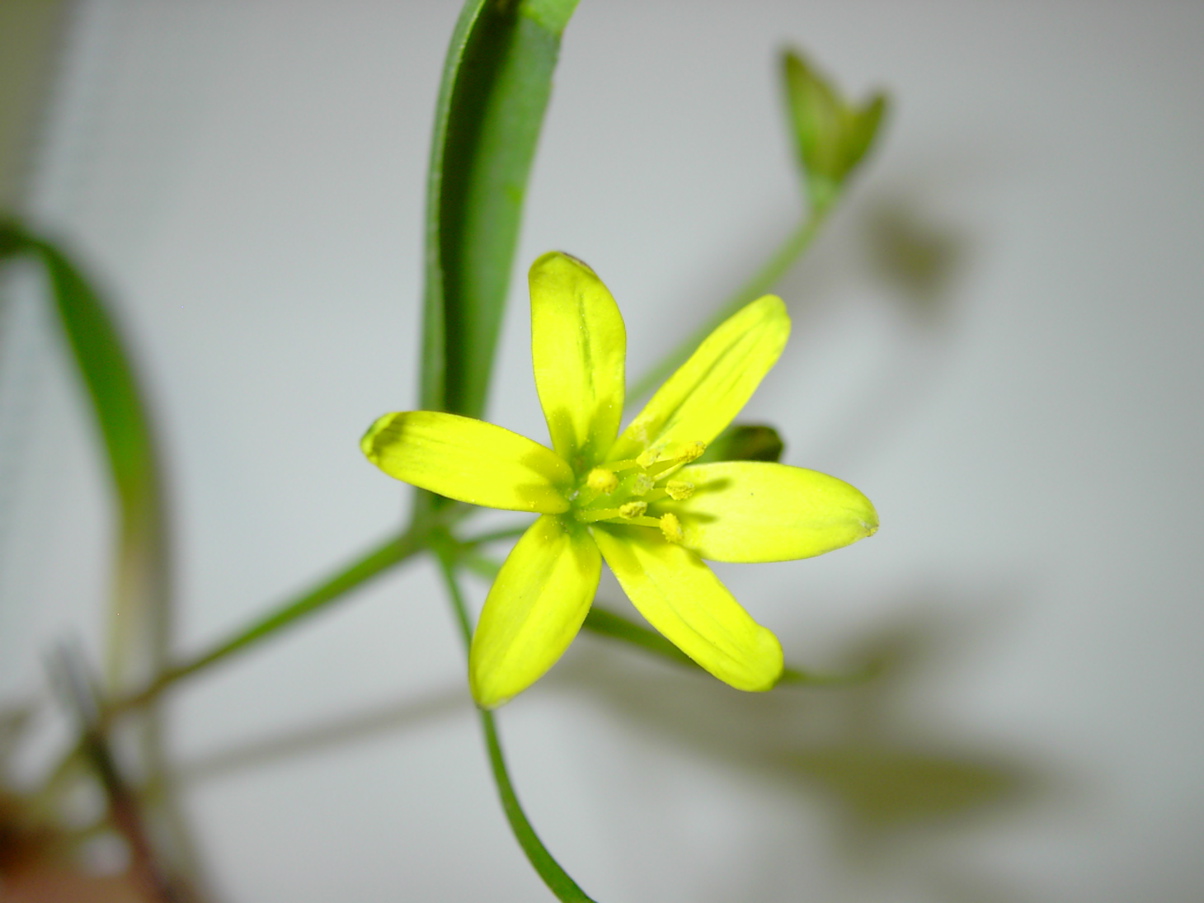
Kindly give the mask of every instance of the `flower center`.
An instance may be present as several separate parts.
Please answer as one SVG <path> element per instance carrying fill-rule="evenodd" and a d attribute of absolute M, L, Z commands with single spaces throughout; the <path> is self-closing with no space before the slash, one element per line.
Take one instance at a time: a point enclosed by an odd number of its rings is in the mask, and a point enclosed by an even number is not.
<path fill-rule="evenodd" d="M 694 493 L 694 483 L 673 478 L 680 468 L 701 456 L 707 446 L 701 442 L 691 442 L 678 446 L 648 448 L 635 459 L 606 462 L 591 469 L 579 483 L 570 500 L 572 515 L 579 522 L 585 524 L 602 522 L 655 527 L 660 529 L 666 540 L 677 543 L 683 539 L 679 519 L 671 512 L 657 514 L 656 503 L 666 498 L 684 500 Z"/>

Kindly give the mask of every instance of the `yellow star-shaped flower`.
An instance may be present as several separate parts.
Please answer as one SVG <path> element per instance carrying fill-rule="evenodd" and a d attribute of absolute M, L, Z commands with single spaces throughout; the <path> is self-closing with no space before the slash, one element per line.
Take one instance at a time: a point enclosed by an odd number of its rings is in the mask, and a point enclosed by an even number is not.
<path fill-rule="evenodd" d="M 752 619 L 704 562 L 777 562 L 819 555 L 873 534 L 879 522 L 871 502 L 853 486 L 818 472 L 768 462 L 693 463 L 738 413 L 782 352 L 791 324 L 783 302 L 769 295 L 752 302 L 719 326 L 620 434 L 625 391 L 626 332 L 619 310 L 608 289 L 587 265 L 567 255 L 553 251 L 536 260 L 530 271 L 532 347 L 535 381 L 551 437 L 552 449 L 498 426 L 448 413 L 418 411 L 387 414 L 376 421 L 361 441 L 364 455 L 389 475 L 440 495 L 478 505 L 540 514 L 511 550 L 487 596 L 470 648 L 469 671 L 472 694 L 480 707 L 495 708 L 530 686 L 554 665 L 579 631 L 595 595 L 604 558 L 640 614 L 701 667 L 735 688 L 752 691 L 772 688 L 783 670 L 783 653 L 775 635 Z"/>

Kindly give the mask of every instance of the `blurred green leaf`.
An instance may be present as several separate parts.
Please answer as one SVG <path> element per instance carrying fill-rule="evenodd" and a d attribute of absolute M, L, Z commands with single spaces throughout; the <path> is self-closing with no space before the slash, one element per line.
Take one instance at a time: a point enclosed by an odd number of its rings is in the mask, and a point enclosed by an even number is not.
<path fill-rule="evenodd" d="M 130 362 L 123 348 L 112 319 L 95 293 L 69 259 L 52 244 L 29 234 L 16 225 L 10 223 L 0 226 L 0 248 L 13 254 L 24 252 L 39 259 L 45 268 L 60 321 L 92 403 L 106 448 L 112 477 L 124 507 L 139 508 L 153 495 L 156 471 L 149 419 L 143 405 Z"/>
<path fill-rule="evenodd" d="M 548 100 L 562 32 L 578 0 L 469 0 L 454 30 L 438 99 L 427 195 L 425 314 L 420 406 L 479 418 L 484 411 L 491 368 L 515 251 L 527 181 Z"/>
<path fill-rule="evenodd" d="M 847 146 L 846 174 L 858 165 L 871 148 L 887 111 L 888 102 L 885 94 L 877 93 L 862 108 L 853 114 Z"/>
<path fill-rule="evenodd" d="M 60 325 L 91 403 L 119 506 L 120 538 L 117 557 L 107 672 L 110 684 L 121 684 L 133 677 L 132 670 L 155 671 L 164 664 L 166 649 L 166 619 L 165 552 L 159 466 L 150 418 L 130 359 L 111 314 L 79 269 L 57 246 L 11 222 L 0 224 L 0 256 L 21 255 L 37 259 L 45 270 Z"/>
<path fill-rule="evenodd" d="M 822 212 L 833 204 L 850 175 L 872 147 L 887 108 L 886 96 L 878 92 L 859 108 L 849 104 L 826 78 L 794 51 L 785 51 L 782 60 L 782 72 L 793 135 L 813 210 Z"/>
<path fill-rule="evenodd" d="M 752 461 L 779 462 L 784 450 L 784 443 L 777 431 L 772 427 L 766 425 L 744 424 L 732 424 L 716 437 L 696 463 L 706 463 L 724 461 Z"/>
<path fill-rule="evenodd" d="M 110 692 L 120 692 L 165 669 L 169 650 L 171 613 L 166 524 L 159 460 L 150 415 L 129 354 L 111 312 L 79 268 L 58 246 L 10 221 L 0 223 L 0 256 L 23 255 L 38 261 L 44 268 L 59 323 L 92 406 L 117 502 L 118 538 L 115 551 L 106 648 L 106 683 Z M 155 808 L 163 849 L 180 872 L 194 882 L 198 880 L 195 856 L 167 773 L 160 718 L 151 710 L 139 722 L 136 737 L 142 754 L 141 769 L 147 782 L 159 782 L 163 788 Z"/>

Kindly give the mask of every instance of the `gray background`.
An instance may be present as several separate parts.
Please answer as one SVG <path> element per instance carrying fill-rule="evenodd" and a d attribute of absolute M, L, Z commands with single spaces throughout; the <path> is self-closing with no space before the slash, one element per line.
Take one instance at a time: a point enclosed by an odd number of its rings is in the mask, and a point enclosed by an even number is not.
<path fill-rule="evenodd" d="M 795 43 L 855 96 L 885 86 L 896 100 L 880 149 L 810 256 L 778 287 L 795 318 L 791 345 L 746 411 L 781 428 L 791 463 L 831 472 L 861 487 L 879 507 L 883 529 L 871 541 L 811 562 L 718 568 L 739 599 L 782 638 L 791 664 L 834 671 L 879 654 L 892 662 L 884 678 L 858 691 L 785 690 L 754 698 L 585 636 L 545 680 L 500 713 L 514 775 L 534 823 L 565 868 L 601 901 L 1195 901 L 1203 891 L 1201 739 L 1200 377 L 1204 7 L 1197 3 L 856 2 L 652 3 L 584 1 L 569 27 L 533 181 L 490 408 L 494 422 L 541 439 L 545 430 L 530 378 L 524 269 L 541 251 L 561 247 L 587 260 L 609 284 L 626 316 L 633 374 L 671 347 L 731 292 L 795 223 L 801 206 L 775 83 L 777 49 Z M 84 0 L 70 18 L 24 201 L 36 223 L 70 240 L 118 306 L 151 385 L 171 458 L 184 651 L 201 649 L 397 526 L 405 491 L 362 460 L 356 440 L 373 417 L 415 403 L 424 168 L 441 61 L 457 12 L 455 3 L 172 3 Z M 464 680 L 463 655 L 433 569 L 423 562 L 401 570 L 269 646 L 197 680 L 175 695 L 171 734 L 204 858 L 225 900 L 529 900 L 547 897 L 508 832 L 491 784 Z M 0 516 L 0 699 L 40 690 L 44 648 L 67 633 L 98 644 L 106 585 L 108 502 L 80 396 L 31 286 L 18 283 L 3 335 L 0 435 L 6 491 Z M 20 765 L 32 775 L 62 732 L 51 723 Z M 618 588 L 604 582 L 602 600 L 624 611 Z"/>

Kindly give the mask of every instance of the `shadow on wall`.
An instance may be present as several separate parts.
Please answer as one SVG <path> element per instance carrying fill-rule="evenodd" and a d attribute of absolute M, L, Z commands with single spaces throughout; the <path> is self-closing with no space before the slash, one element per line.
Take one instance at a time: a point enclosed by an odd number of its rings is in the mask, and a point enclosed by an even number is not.
<path fill-rule="evenodd" d="M 950 316 L 956 282 L 967 265 L 971 250 L 971 242 L 963 232 L 937 223 L 925 211 L 919 199 L 896 193 L 875 199 L 861 223 L 869 269 L 891 290 L 891 294 L 919 318 L 930 323 L 944 322 Z"/>
<path fill-rule="evenodd" d="M 919 728 L 914 717 L 924 678 L 936 670 L 948 681 L 968 678 L 947 660 L 979 645 L 971 634 L 995 633 L 990 611 L 978 615 L 992 624 L 947 623 L 954 602 L 941 599 L 922 603 L 905 601 L 896 608 L 913 612 L 910 619 L 861 644 L 843 657 L 853 672 L 869 666 L 877 675 L 859 685 L 840 688 L 781 687 L 768 694 L 739 694 L 700 674 L 632 666 L 634 654 L 606 652 L 575 656 L 556 669 L 550 679 L 575 696 L 593 698 L 616 723 L 632 725 L 632 732 L 660 737 L 684 758 L 714 761 L 795 801 L 805 822 L 818 812 L 827 823 L 842 872 L 884 888 L 905 886 L 922 893 L 921 899 L 954 903 L 1017 903 L 1025 898 L 964 858 L 962 840 L 1064 795 L 1061 781 L 1018 753 L 985 748 L 956 726 Z M 765 847 L 763 857 L 748 863 L 739 883 L 749 900 L 795 900 L 801 889 L 790 885 L 782 863 L 794 860 L 802 834 Z"/>

